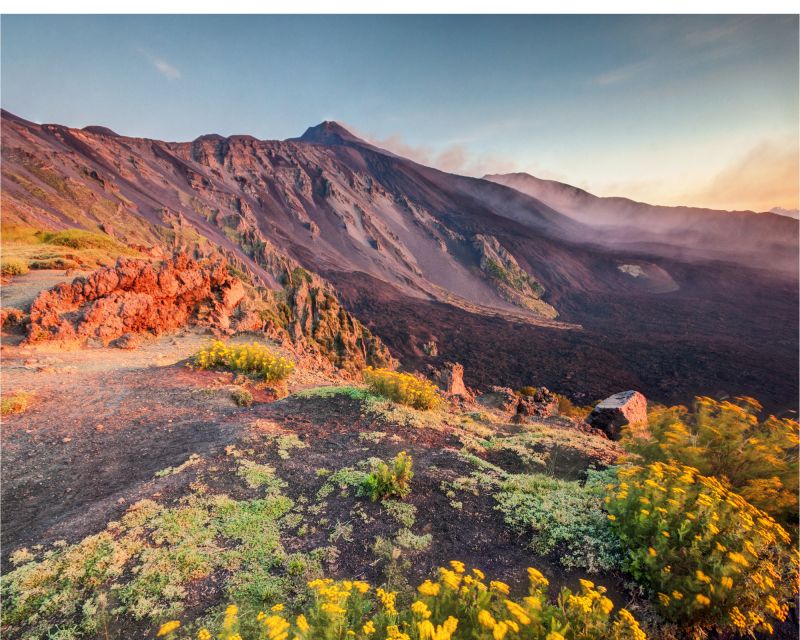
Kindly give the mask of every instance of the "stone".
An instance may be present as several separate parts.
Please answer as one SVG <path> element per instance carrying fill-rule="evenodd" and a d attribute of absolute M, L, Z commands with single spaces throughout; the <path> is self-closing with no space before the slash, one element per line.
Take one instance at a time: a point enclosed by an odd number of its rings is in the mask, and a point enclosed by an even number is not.
<path fill-rule="evenodd" d="M 489 391 L 481 395 L 477 399 L 478 403 L 489 408 L 497 409 L 505 413 L 515 413 L 518 405 L 518 397 L 511 388 L 496 386 L 491 386 Z"/>
<path fill-rule="evenodd" d="M 526 417 L 550 417 L 558 414 L 558 397 L 544 386 L 536 389 L 532 395 L 520 395 L 517 407 L 517 414 Z"/>
<path fill-rule="evenodd" d="M 647 401 L 644 395 L 637 391 L 629 390 L 612 395 L 597 404 L 587 419 L 587 423 L 593 427 L 601 430 L 612 440 L 619 440 L 622 429 L 625 425 L 643 423 L 647 421 Z"/>

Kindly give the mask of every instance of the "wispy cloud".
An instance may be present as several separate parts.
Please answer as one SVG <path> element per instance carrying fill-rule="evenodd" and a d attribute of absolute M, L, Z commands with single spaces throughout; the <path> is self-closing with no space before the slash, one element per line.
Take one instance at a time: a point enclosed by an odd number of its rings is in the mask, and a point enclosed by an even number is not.
<path fill-rule="evenodd" d="M 170 80 L 176 80 L 181 78 L 181 71 L 160 57 L 145 49 L 140 48 L 136 50 L 157 70 L 157 71 Z"/>
<path fill-rule="evenodd" d="M 632 79 L 648 68 L 652 64 L 652 60 L 646 60 L 621 66 L 599 74 L 595 76 L 590 80 L 590 84 L 598 86 L 604 86 L 618 84 Z"/>
<path fill-rule="evenodd" d="M 381 139 L 367 135 L 361 136 L 372 144 L 396 154 L 422 164 L 455 174 L 480 177 L 488 173 L 503 173 L 518 170 L 518 166 L 507 159 L 491 154 L 476 154 L 471 152 L 464 146 L 460 144 L 452 144 L 440 149 L 422 145 L 409 145 L 397 134 Z"/>
<path fill-rule="evenodd" d="M 750 17 L 733 17 L 723 22 L 710 23 L 704 26 L 694 26 L 698 21 L 673 23 L 668 21 L 651 31 L 651 37 L 640 54 L 640 59 L 634 62 L 623 64 L 598 73 L 589 79 L 588 85 L 603 86 L 621 84 L 637 78 L 644 73 L 652 74 L 670 61 L 680 60 L 684 68 L 698 65 L 710 60 L 717 60 L 734 54 L 749 46 L 747 30 L 751 29 L 754 23 Z"/>
<path fill-rule="evenodd" d="M 763 211 L 776 206 L 793 209 L 798 207 L 800 196 L 800 186 L 798 177 L 800 170 L 796 143 L 783 143 L 772 140 L 765 140 L 754 146 L 739 158 L 732 161 L 706 183 L 682 197 L 685 202 L 705 206 L 739 209 L 746 208 Z"/>

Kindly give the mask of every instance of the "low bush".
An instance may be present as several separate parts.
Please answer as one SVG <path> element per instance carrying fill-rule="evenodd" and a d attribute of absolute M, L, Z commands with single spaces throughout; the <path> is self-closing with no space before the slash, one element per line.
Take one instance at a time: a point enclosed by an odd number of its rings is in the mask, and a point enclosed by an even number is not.
<path fill-rule="evenodd" d="M 0 261 L 0 273 L 5 276 L 22 275 L 29 272 L 28 263 L 24 260 L 17 258 L 10 257 L 4 258 Z"/>
<path fill-rule="evenodd" d="M 617 569 L 621 565 L 622 554 L 619 542 L 611 529 L 603 508 L 603 489 L 612 471 L 595 472 L 591 471 L 585 485 L 540 474 L 509 475 L 494 496 L 498 503 L 496 508 L 502 513 L 506 524 L 516 532 L 528 538 L 530 547 L 537 555 L 545 555 L 557 551 L 560 564 L 568 568 L 579 567 L 593 573 Z"/>
<path fill-rule="evenodd" d="M 738 493 L 753 505 L 765 511 L 786 525 L 796 528 L 798 519 L 798 423 L 794 420 L 769 417 L 761 422 L 757 417 L 762 407 L 752 398 L 738 398 L 734 401 L 718 401 L 705 397 L 698 397 L 692 412 L 684 407 L 675 407 L 658 410 L 648 416 L 648 430 L 625 431 L 622 444 L 630 451 L 640 456 L 645 463 L 673 461 L 696 468 L 702 475 L 715 477 Z"/>
<path fill-rule="evenodd" d="M 112 250 L 120 249 L 125 247 L 112 237 L 107 234 L 72 228 L 56 232 L 41 232 L 39 235 L 44 243 L 69 247 L 75 249 L 89 249 Z"/>
<path fill-rule="evenodd" d="M 558 411 L 560 415 L 585 420 L 591 412 L 592 408 L 591 406 L 576 406 L 570 399 L 563 395 L 556 393 L 556 397 L 558 401 Z"/>
<path fill-rule="evenodd" d="M 250 407 L 253 403 L 253 398 L 252 393 L 248 390 L 244 388 L 236 388 L 232 393 L 232 398 L 238 407 Z"/>
<path fill-rule="evenodd" d="M 372 470 L 363 480 L 359 488 L 359 495 L 368 497 L 373 501 L 382 500 L 393 497 L 404 498 L 410 491 L 410 482 L 413 477 L 413 458 L 404 451 L 393 458 L 390 465 L 383 461 L 380 461 L 374 465 Z"/>
<path fill-rule="evenodd" d="M 657 462 L 646 466 L 633 466 L 620 469 L 616 481 L 608 486 L 610 492 L 606 499 L 609 519 L 627 552 L 625 568 L 641 583 L 649 589 L 660 612 L 666 619 L 696 630 L 714 628 L 722 632 L 749 634 L 759 631 L 772 632 L 771 619 L 784 620 L 788 613 L 788 603 L 797 592 L 797 553 L 790 548 L 790 537 L 777 522 L 714 479 L 701 475 L 695 468 Z"/>
<path fill-rule="evenodd" d="M 372 392 L 399 403 L 423 410 L 433 409 L 440 405 L 442 401 L 436 386 L 429 381 L 410 374 L 395 372 L 384 369 L 377 369 L 370 367 L 364 371 L 364 378 Z"/>
<path fill-rule="evenodd" d="M 195 357 L 195 365 L 202 369 L 221 367 L 233 371 L 257 375 L 267 382 L 276 382 L 284 380 L 291 374 L 295 367 L 294 363 L 284 357 L 275 355 L 267 346 L 257 343 L 242 345 L 227 345 L 221 341 L 214 341 L 207 347 L 202 349 Z"/>
<path fill-rule="evenodd" d="M 33 394 L 26 392 L 16 392 L 2 398 L 0 412 L 3 416 L 21 413 L 25 411 L 28 407 Z"/>
<path fill-rule="evenodd" d="M 548 581 L 538 570 L 529 567 L 529 595 L 520 599 L 510 599 L 509 586 L 503 582 L 487 580 L 483 572 L 474 568 L 468 574 L 463 563 L 454 560 L 448 568 L 440 568 L 436 582 L 427 580 L 418 587 L 416 599 L 406 607 L 397 601 L 397 593 L 380 588 L 374 589 L 365 581 L 336 581 L 326 578 L 309 581 L 314 603 L 296 617 L 279 604 L 257 614 L 258 631 L 252 635 L 245 632 L 236 605 L 229 605 L 218 630 L 200 629 L 198 640 L 251 640 L 255 639 L 342 640 L 369 638 L 373 640 L 514 640 L 523 638 L 533 640 L 645 640 L 646 636 L 633 616 L 625 608 L 613 615 L 614 604 L 605 594 L 605 589 L 583 579 L 578 594 L 563 588 L 555 605 L 548 600 L 546 592 Z M 165 624 L 160 635 L 167 636 L 179 627 L 181 623 L 176 620 Z"/>

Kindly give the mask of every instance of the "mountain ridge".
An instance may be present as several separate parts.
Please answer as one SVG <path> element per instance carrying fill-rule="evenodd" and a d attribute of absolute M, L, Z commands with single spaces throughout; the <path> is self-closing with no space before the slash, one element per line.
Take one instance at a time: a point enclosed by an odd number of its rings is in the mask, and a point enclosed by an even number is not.
<path fill-rule="evenodd" d="M 608 239 L 593 227 L 518 189 L 482 179 L 448 174 L 376 148 L 330 125 L 309 135 L 317 141 L 263 141 L 251 136 L 202 136 L 190 142 L 167 142 L 29 122 L 3 111 L 3 224 L 55 229 L 74 227 L 103 231 L 128 244 L 183 248 L 198 252 L 221 251 L 252 278 L 277 292 L 282 286 L 271 267 L 278 254 L 325 279 L 369 330 L 381 337 L 406 367 L 419 368 L 449 360 L 462 360 L 468 385 L 528 384 L 531 378 L 572 395 L 593 398 L 627 387 L 640 388 L 665 402 L 684 401 L 697 391 L 745 393 L 763 398 L 768 405 L 784 407 L 796 393 L 796 362 L 787 346 L 796 343 L 796 336 L 779 328 L 768 338 L 760 329 L 768 323 L 785 323 L 796 314 L 796 274 L 732 256 L 700 255 L 665 242 L 669 237 Z M 438 342 L 438 356 L 426 355 L 425 344 Z M 508 353 L 508 363 L 501 363 L 492 352 Z M 646 355 L 641 346 L 645 335 L 651 347 Z"/>

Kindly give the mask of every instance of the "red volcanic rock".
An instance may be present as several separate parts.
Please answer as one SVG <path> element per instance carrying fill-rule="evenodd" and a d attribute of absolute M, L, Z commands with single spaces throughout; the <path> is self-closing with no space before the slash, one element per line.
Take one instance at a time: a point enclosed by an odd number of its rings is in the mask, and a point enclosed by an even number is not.
<path fill-rule="evenodd" d="M 535 389 L 534 395 L 528 396 L 520 396 L 517 408 L 517 415 L 524 417 L 548 417 L 558 414 L 558 398 L 545 387 Z"/>
<path fill-rule="evenodd" d="M 76 278 L 71 284 L 63 284 L 41 293 L 31 306 L 28 342 L 47 340 L 78 341 L 98 340 L 105 344 L 129 334 L 152 333 L 157 334 L 198 321 L 198 311 L 202 308 L 210 308 L 208 323 L 217 330 L 227 331 L 230 326 L 230 315 L 246 294 L 242 283 L 230 275 L 224 262 L 200 263 L 180 253 L 158 266 L 147 261 L 120 258 L 114 267 L 99 269 L 87 277 Z M 134 344 L 129 337 L 120 344 Z"/>
<path fill-rule="evenodd" d="M 597 404 L 587 419 L 588 424 L 595 428 L 602 430 L 611 440 L 619 440 L 622 427 L 631 424 L 643 423 L 647 421 L 647 401 L 644 395 L 636 391 L 625 391 L 613 395 Z"/>
<path fill-rule="evenodd" d="M 463 375 L 464 369 L 462 364 L 447 362 L 442 370 L 434 370 L 432 376 L 437 385 L 443 390 L 448 397 L 455 398 L 460 398 L 471 401 L 474 401 L 474 396 L 466 387 L 463 380 Z"/>

